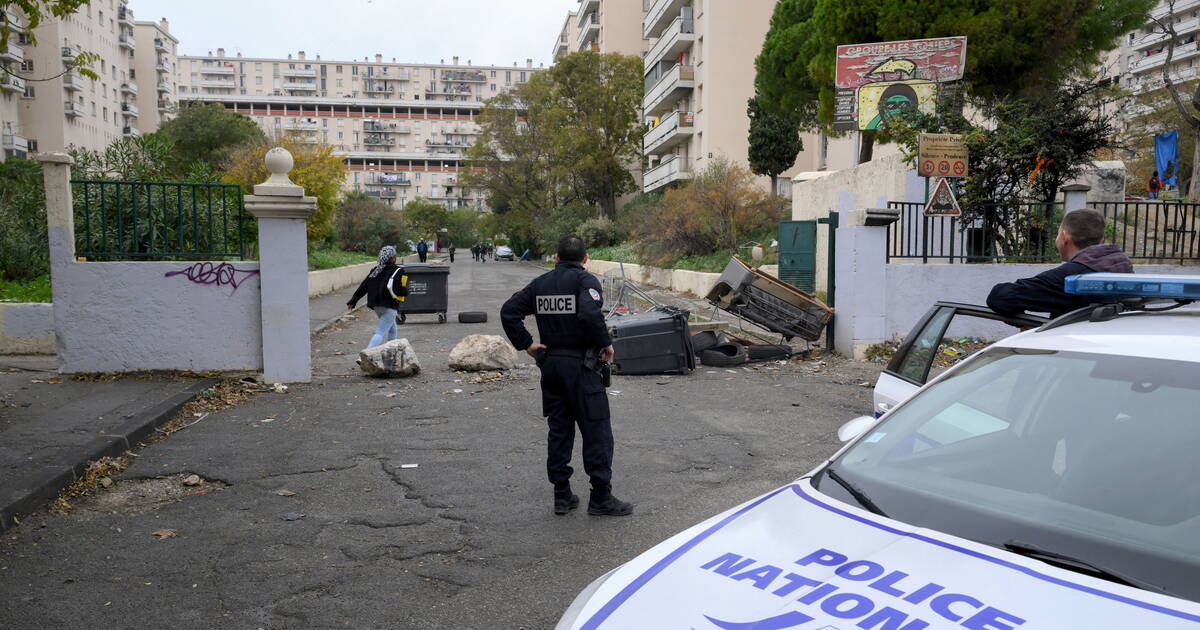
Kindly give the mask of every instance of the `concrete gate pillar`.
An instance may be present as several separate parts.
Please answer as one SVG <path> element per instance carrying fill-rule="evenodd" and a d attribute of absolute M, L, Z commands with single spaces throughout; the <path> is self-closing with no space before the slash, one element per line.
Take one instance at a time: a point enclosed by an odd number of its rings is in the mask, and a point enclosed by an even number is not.
<path fill-rule="evenodd" d="M 836 231 L 835 283 L 837 290 L 837 307 L 834 322 L 834 347 L 840 354 L 863 360 L 867 346 L 886 341 L 887 236 L 889 226 L 900 218 L 899 209 L 860 209 L 841 213 L 840 225 Z"/>
<path fill-rule="evenodd" d="M 316 197 L 304 196 L 303 188 L 291 182 L 287 175 L 294 165 L 293 157 L 286 149 L 276 147 L 267 153 L 265 161 L 271 175 L 267 181 L 254 187 L 254 195 L 246 195 L 244 203 L 246 210 L 256 217 L 258 223 L 262 316 L 263 370 L 265 382 L 311 382 L 311 354 L 307 270 L 307 244 L 306 219 L 316 211 Z"/>
<path fill-rule="evenodd" d="M 1064 213 L 1085 209 L 1087 206 L 1087 193 L 1090 191 L 1091 187 L 1085 184 L 1072 184 L 1061 187 L 1064 197 Z"/>

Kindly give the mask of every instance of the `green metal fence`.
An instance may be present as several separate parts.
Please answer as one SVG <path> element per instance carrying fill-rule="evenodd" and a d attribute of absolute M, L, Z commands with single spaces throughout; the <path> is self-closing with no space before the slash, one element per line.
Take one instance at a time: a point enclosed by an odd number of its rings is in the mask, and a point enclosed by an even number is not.
<path fill-rule="evenodd" d="M 77 255 L 91 260 L 120 260 L 245 259 L 253 237 L 253 222 L 246 219 L 241 189 L 237 185 L 91 180 L 72 180 L 73 190 Z"/>

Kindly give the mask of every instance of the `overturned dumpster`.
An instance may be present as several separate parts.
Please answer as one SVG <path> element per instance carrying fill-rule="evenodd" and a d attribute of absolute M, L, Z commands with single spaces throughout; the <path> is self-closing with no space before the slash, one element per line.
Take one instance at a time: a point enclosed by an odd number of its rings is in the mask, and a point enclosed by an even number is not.
<path fill-rule="evenodd" d="M 796 337 L 809 341 L 816 341 L 835 312 L 811 294 L 803 291 L 772 276 L 751 267 L 735 256 L 726 267 L 714 286 L 706 296 L 708 301 L 725 311 L 755 323 L 765 329 L 781 335 L 789 341 Z"/>

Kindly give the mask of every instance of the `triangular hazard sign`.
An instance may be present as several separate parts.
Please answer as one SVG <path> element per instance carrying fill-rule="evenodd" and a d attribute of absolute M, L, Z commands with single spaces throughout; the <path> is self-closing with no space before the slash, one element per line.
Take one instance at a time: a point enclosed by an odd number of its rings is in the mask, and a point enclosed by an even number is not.
<path fill-rule="evenodd" d="M 925 216 L 960 216 L 962 212 L 947 178 L 938 178 L 929 199 L 926 204 L 924 210 Z"/>

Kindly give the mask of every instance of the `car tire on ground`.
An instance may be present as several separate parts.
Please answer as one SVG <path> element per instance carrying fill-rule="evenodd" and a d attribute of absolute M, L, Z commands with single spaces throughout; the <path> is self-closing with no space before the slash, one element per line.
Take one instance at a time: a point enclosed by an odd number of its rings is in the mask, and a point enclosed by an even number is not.
<path fill-rule="evenodd" d="M 747 347 L 747 355 L 750 360 L 780 360 L 789 358 L 792 353 L 792 347 L 782 344 L 752 344 Z"/>
<path fill-rule="evenodd" d="M 746 347 L 737 343 L 729 342 L 715 345 L 707 349 L 700 353 L 701 362 L 706 366 L 717 367 L 725 367 L 739 365 L 746 363 L 748 359 L 746 352 Z"/>
<path fill-rule="evenodd" d="M 710 330 L 699 332 L 693 335 L 691 339 L 694 353 L 698 355 L 704 351 L 718 344 L 726 342 L 726 338 L 723 332 Z"/>
<path fill-rule="evenodd" d="M 458 315 L 458 321 L 461 323 L 485 323 L 489 320 L 486 312 L 460 312 Z"/>

